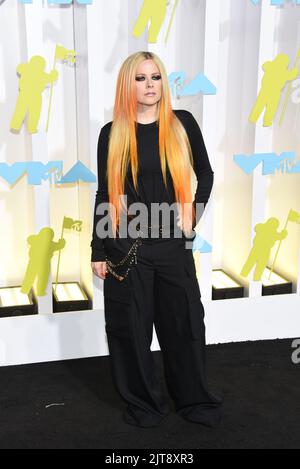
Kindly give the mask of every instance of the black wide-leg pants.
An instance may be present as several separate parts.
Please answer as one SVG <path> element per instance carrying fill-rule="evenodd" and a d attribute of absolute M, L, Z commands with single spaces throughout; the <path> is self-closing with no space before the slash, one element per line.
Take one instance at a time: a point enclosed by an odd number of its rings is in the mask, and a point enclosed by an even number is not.
<path fill-rule="evenodd" d="M 209 393 L 205 367 L 205 335 L 204 312 L 192 250 L 186 247 L 186 238 L 182 238 L 142 238 L 142 245 L 138 247 L 137 263 L 133 265 L 127 277 L 122 282 L 115 278 L 111 273 L 107 273 L 104 283 L 104 296 L 106 331 L 111 361 L 113 378 L 117 389 L 127 406 L 124 416 L 125 421 L 134 425 L 147 427 L 157 425 L 170 411 L 166 398 L 162 393 L 155 378 L 153 355 L 150 349 L 154 323 L 162 355 L 167 388 L 174 402 L 177 413 L 188 420 L 210 426 L 218 426 L 221 415 L 221 399 Z M 117 263 L 124 257 L 134 240 L 130 238 L 106 238 L 105 243 L 106 254 L 112 262 Z"/>

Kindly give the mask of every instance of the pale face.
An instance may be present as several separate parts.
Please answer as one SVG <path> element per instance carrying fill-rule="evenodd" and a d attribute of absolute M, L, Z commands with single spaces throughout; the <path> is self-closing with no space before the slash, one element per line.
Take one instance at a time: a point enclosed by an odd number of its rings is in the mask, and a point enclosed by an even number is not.
<path fill-rule="evenodd" d="M 138 107 L 141 112 L 149 112 L 154 108 L 156 109 L 158 103 L 161 98 L 162 84 L 161 75 L 157 66 L 151 59 L 146 59 L 138 66 L 135 79 Z M 155 93 L 151 95 L 146 95 L 150 92 Z"/>

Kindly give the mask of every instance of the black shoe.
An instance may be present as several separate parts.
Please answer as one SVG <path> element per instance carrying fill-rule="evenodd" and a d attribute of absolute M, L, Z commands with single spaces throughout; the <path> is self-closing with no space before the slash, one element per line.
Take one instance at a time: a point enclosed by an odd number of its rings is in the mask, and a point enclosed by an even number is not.
<path fill-rule="evenodd" d="M 190 422 L 200 424 L 210 428 L 217 428 L 221 424 L 222 420 L 222 414 L 220 406 L 216 406 L 202 405 L 198 405 L 185 407 L 181 409 L 177 410 L 178 416 L 179 415 L 186 420 Z"/>
<path fill-rule="evenodd" d="M 133 411 L 133 406 L 127 406 L 127 409 L 123 412 L 122 416 L 124 421 L 129 424 L 132 425 L 145 428 L 154 427 L 158 426 L 166 416 L 170 414 L 170 410 L 168 410 L 163 414 L 156 414 L 147 412 L 135 406 Z"/>

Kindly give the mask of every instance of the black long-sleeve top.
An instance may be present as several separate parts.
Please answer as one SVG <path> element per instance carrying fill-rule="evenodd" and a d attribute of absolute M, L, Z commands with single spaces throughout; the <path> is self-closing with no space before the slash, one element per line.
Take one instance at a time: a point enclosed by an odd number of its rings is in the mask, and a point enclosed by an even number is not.
<path fill-rule="evenodd" d="M 176 202 L 174 189 L 171 175 L 167 166 L 167 174 L 168 190 L 164 187 L 163 177 L 160 165 L 159 150 L 159 128 L 156 121 L 148 124 L 137 123 L 137 147 L 139 167 L 137 179 L 138 183 L 138 194 L 134 188 L 131 171 L 127 171 L 127 177 L 125 181 L 125 193 L 127 197 L 127 209 L 132 202 L 142 202 L 147 205 L 148 213 L 151 214 L 151 202 L 161 203 L 166 202 L 171 205 Z M 207 203 L 212 189 L 214 174 L 211 167 L 201 130 L 192 113 L 186 110 L 173 110 L 185 128 L 191 146 L 194 163 L 194 170 L 198 182 L 193 203 Z M 92 242 L 91 240 L 92 254 L 91 258 L 92 262 L 105 261 L 105 251 L 102 239 L 97 236 L 96 229 L 97 224 L 101 218 L 108 215 L 96 215 L 96 209 L 98 204 L 109 201 L 107 181 L 105 176 L 106 172 L 108 151 L 108 139 L 112 120 L 102 127 L 99 135 L 97 151 L 98 171 L 98 188 L 95 199 Z M 199 211 L 197 216 L 193 229 L 199 221 Z"/>

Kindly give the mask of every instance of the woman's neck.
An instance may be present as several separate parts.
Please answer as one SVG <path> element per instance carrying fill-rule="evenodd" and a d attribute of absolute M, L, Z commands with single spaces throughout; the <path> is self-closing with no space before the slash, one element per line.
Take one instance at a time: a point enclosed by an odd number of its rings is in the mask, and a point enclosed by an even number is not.
<path fill-rule="evenodd" d="M 154 122 L 158 119 L 157 110 L 156 108 L 154 112 L 152 108 L 147 111 L 138 111 L 137 114 L 137 122 L 142 124 L 146 124 Z"/>

